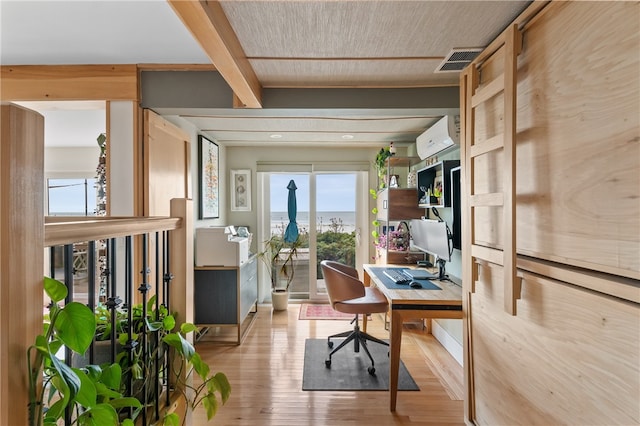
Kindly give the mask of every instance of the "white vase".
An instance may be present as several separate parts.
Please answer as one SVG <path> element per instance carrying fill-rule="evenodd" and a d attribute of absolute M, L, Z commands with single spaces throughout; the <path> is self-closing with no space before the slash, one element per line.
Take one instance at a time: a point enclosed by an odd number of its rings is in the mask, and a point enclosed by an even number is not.
<path fill-rule="evenodd" d="M 288 306 L 289 291 L 272 291 L 272 303 L 274 311 L 280 311 L 287 310 Z"/>

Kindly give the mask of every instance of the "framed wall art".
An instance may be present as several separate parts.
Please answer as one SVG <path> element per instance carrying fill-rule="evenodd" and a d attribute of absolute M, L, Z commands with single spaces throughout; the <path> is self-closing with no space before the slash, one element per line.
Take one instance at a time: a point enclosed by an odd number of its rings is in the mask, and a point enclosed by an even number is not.
<path fill-rule="evenodd" d="M 231 170 L 231 211 L 251 211 L 251 170 L 247 169 L 241 170 Z"/>
<path fill-rule="evenodd" d="M 199 187 L 199 219 L 219 218 L 219 211 L 220 207 L 219 200 L 219 148 L 217 144 L 203 136 L 199 134 L 198 139 L 198 149 L 199 161 L 198 165 Z"/>

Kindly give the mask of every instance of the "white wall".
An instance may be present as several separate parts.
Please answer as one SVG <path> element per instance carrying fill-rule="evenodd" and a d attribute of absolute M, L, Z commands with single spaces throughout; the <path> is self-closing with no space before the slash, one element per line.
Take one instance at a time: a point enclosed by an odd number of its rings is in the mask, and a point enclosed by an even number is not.
<path fill-rule="evenodd" d="M 113 216 L 132 216 L 134 212 L 134 198 L 133 194 L 134 180 L 134 151 L 135 147 L 134 134 L 134 125 L 135 103 L 128 101 L 113 101 L 108 103 L 110 120 L 108 156 L 109 168 L 107 187 L 109 213 Z"/>
<path fill-rule="evenodd" d="M 95 147 L 49 147 L 45 148 L 45 178 L 91 178 L 96 176 L 96 170 L 99 159 L 100 150 L 97 143 Z"/>

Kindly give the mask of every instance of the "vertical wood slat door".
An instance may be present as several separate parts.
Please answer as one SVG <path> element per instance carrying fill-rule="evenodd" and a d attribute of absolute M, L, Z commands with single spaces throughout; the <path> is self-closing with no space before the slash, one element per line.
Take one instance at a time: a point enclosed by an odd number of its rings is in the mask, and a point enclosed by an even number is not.
<path fill-rule="evenodd" d="M 470 291 L 474 292 L 477 279 L 477 269 L 476 260 L 497 264 L 503 266 L 504 276 L 504 310 L 512 315 L 516 315 L 516 302 L 520 295 L 520 279 L 517 275 L 516 264 L 516 229 L 515 222 L 516 161 L 515 154 L 516 124 L 516 86 L 517 56 L 521 50 L 522 36 L 515 24 L 503 33 L 503 45 L 491 55 L 498 58 L 491 62 L 500 64 L 501 72 L 488 81 L 482 81 L 482 63 L 478 66 L 472 64 L 461 76 L 464 101 L 463 115 L 464 129 L 462 151 L 466 199 L 463 237 L 466 236 L 463 251 L 466 255 L 463 259 L 463 280 L 470 283 Z M 482 245 L 476 243 L 476 233 L 475 208 L 502 207 L 502 250 Z M 488 139 L 480 142 L 475 139 L 476 119 L 476 109 L 499 94 L 503 94 L 503 131 Z M 502 191 L 476 193 L 476 158 L 497 150 L 502 150 Z"/>
<path fill-rule="evenodd" d="M 188 134 L 150 110 L 144 109 L 143 181 L 144 216 L 171 216 L 171 199 L 186 199 L 191 198 L 190 159 L 191 147 Z M 146 277 L 146 282 L 154 286 L 156 280 L 155 269 L 162 271 L 162 255 L 159 259 L 160 264 L 156 266 L 154 253 L 150 253 L 149 260 L 149 273 Z M 155 235 L 151 234 L 149 238 L 149 247 L 155 247 L 156 243 Z"/>
<path fill-rule="evenodd" d="M 170 199 L 175 198 L 191 198 L 190 181 L 190 148 L 189 135 L 182 130 L 150 110 L 144 110 L 144 146 L 143 150 L 144 164 L 144 216 L 170 216 Z"/>

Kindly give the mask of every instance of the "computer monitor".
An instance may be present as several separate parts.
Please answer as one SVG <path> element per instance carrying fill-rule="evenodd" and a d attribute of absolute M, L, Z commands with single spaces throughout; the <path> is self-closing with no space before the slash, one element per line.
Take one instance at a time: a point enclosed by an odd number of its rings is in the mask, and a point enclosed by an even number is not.
<path fill-rule="evenodd" d="M 450 253 L 449 234 L 446 222 L 436 220 L 424 219 L 414 219 L 410 221 L 411 229 L 411 235 L 413 242 L 413 246 L 418 249 L 436 257 L 439 270 L 439 279 L 445 279 L 445 262 L 450 261 Z"/>

